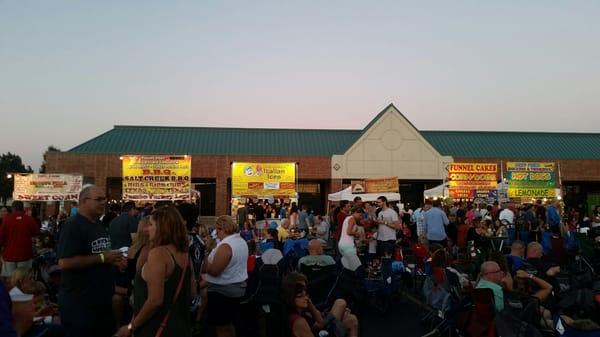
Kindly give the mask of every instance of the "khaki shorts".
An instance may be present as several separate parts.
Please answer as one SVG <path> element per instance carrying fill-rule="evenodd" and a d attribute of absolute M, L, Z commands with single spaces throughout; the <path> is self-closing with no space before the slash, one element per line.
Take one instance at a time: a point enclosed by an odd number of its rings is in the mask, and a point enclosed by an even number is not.
<path fill-rule="evenodd" d="M 32 259 L 29 260 L 16 262 L 4 261 L 2 265 L 2 271 L 1 276 L 6 278 L 11 277 L 14 271 L 18 268 L 22 268 L 27 270 L 31 270 L 32 268 Z"/>

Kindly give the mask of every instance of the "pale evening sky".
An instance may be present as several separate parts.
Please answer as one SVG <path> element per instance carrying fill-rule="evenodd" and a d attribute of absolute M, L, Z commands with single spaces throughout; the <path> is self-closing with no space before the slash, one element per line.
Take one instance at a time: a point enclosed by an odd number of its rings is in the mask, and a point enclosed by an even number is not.
<path fill-rule="evenodd" d="M 420 130 L 505 130 L 599 132 L 600 116 L 600 1 L 432 1 L 424 2 L 388 1 L 0 1 L 0 153 L 15 152 L 37 171 L 43 152 L 51 143 L 65 151 L 106 131 L 116 124 L 195 126 L 361 129 L 391 102 Z"/>

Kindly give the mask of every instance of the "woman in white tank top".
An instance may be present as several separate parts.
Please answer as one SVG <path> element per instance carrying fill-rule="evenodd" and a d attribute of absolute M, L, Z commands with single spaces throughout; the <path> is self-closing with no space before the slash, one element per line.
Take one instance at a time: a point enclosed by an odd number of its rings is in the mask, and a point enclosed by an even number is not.
<path fill-rule="evenodd" d="M 209 325 L 215 326 L 218 337 L 236 335 L 232 320 L 239 311 L 241 299 L 245 292 L 247 276 L 248 247 L 246 242 L 237 232 L 238 226 L 232 217 L 224 215 L 217 218 L 215 225 L 218 237 L 220 241 L 216 248 L 209 254 L 204 265 L 208 286 L 207 319 Z"/>
<path fill-rule="evenodd" d="M 339 242 L 338 243 L 338 249 L 342 256 L 342 263 L 345 268 L 352 270 L 356 270 L 361 264 L 360 260 L 358 257 L 355 242 L 355 237 L 357 237 L 359 232 L 357 227 L 364 211 L 362 207 L 356 206 L 351 209 L 350 215 L 346 217 L 343 223 Z"/>

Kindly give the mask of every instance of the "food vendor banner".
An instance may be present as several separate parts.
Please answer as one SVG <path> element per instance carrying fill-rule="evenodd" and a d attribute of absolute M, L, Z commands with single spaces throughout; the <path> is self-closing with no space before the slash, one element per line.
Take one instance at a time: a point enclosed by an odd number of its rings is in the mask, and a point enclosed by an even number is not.
<path fill-rule="evenodd" d="M 552 198 L 556 197 L 556 179 L 555 164 L 550 162 L 507 162 L 508 194 L 509 198 Z"/>
<path fill-rule="evenodd" d="M 234 162 L 232 165 L 232 197 L 239 197 L 250 196 L 255 197 L 296 197 L 296 163 L 262 163 Z"/>
<path fill-rule="evenodd" d="M 351 180 L 352 192 L 353 194 L 366 193 L 398 193 L 399 189 L 398 178 L 396 177 L 384 177 L 380 178 L 367 178 L 359 180 Z"/>
<path fill-rule="evenodd" d="M 14 183 L 13 200 L 28 201 L 77 201 L 80 192 L 82 188 L 82 175 L 58 174 L 14 174 Z"/>
<path fill-rule="evenodd" d="M 454 199 L 470 199 L 487 197 L 490 191 L 496 190 L 497 186 L 497 164 L 493 163 L 452 163 L 448 165 L 448 182 L 450 197 Z"/>
<path fill-rule="evenodd" d="M 191 182 L 191 156 L 186 155 L 172 156 L 161 155 L 147 156 L 130 155 L 122 157 L 123 169 L 123 200 L 153 201 L 166 200 L 190 200 Z"/>

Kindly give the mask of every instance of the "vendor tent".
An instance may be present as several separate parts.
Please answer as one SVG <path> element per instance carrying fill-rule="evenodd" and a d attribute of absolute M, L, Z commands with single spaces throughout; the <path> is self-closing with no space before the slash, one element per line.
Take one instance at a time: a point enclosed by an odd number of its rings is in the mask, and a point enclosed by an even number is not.
<path fill-rule="evenodd" d="M 442 198 L 449 197 L 449 190 L 447 182 L 446 184 L 442 184 L 432 188 L 424 191 L 424 196 L 426 199 L 431 198 Z"/>
<path fill-rule="evenodd" d="M 351 187 L 347 187 L 347 188 L 341 191 L 334 193 L 328 195 L 328 201 L 340 201 L 344 200 L 351 201 L 356 197 L 360 197 L 362 201 L 374 201 L 380 196 L 385 196 L 388 201 L 400 201 L 400 194 L 391 192 L 383 193 L 372 193 L 352 194 Z"/>

